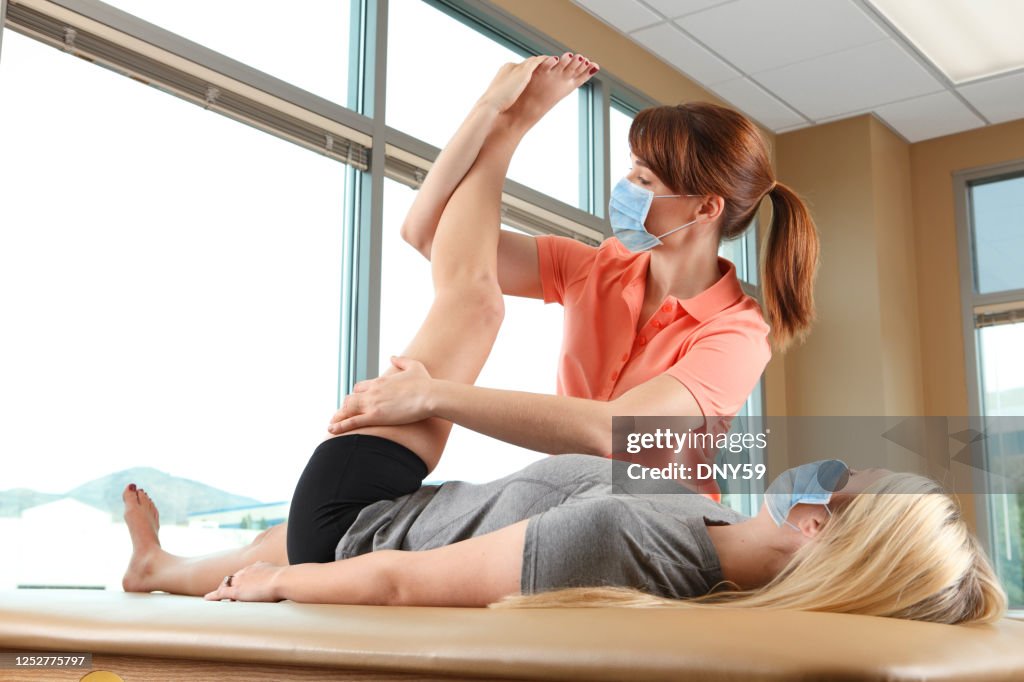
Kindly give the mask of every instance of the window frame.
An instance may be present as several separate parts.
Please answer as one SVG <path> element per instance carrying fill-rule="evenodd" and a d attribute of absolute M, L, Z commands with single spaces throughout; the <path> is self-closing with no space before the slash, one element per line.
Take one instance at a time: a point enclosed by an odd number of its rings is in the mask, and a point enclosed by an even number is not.
<path fill-rule="evenodd" d="M 964 347 L 968 409 L 978 423 L 977 429 L 983 428 L 984 415 L 981 388 L 981 360 L 978 347 L 978 332 L 980 328 L 977 317 L 986 313 L 1007 308 L 1024 311 L 1024 289 L 1014 289 L 980 294 L 977 289 L 974 227 L 972 217 L 972 187 L 976 185 L 1024 176 L 1024 159 L 959 171 L 953 174 L 956 230 L 961 302 L 961 328 Z M 975 497 L 976 534 L 989 556 L 995 557 L 1001 546 L 994 535 L 996 531 L 991 522 L 991 504 L 993 500 L 990 483 L 985 472 L 989 470 L 989 452 L 983 440 L 984 470 L 973 469 L 972 489 L 980 492 Z M 1024 609 L 1015 609 L 1015 613 L 1024 614 Z"/>

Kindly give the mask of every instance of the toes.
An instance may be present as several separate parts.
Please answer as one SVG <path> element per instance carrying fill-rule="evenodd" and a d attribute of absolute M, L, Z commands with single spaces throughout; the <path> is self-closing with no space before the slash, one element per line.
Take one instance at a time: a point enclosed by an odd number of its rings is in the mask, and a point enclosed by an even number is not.
<path fill-rule="evenodd" d="M 588 79 L 599 71 L 600 69 L 599 65 L 595 62 L 591 62 L 585 60 L 582 67 L 576 72 L 575 77 L 583 80 L 584 81 Z"/>
<path fill-rule="evenodd" d="M 126 486 L 123 492 L 123 499 L 126 503 L 131 502 L 138 502 L 138 497 L 135 484 L 130 484 Z"/>
<path fill-rule="evenodd" d="M 567 52 L 562 55 L 559 59 L 557 67 L 564 70 L 566 68 L 575 61 L 575 54 Z"/>

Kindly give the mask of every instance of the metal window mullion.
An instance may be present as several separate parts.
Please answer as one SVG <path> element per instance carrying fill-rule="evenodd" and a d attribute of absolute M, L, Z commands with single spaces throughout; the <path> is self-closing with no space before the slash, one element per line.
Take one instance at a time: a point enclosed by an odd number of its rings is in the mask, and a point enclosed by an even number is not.
<path fill-rule="evenodd" d="M 365 118 L 334 104 L 305 93 L 311 100 L 302 102 L 289 98 L 300 90 L 251 69 L 239 68 L 232 74 L 216 70 L 220 64 L 204 62 L 204 49 L 174 35 L 163 32 L 158 43 L 148 41 L 159 33 L 154 26 L 145 31 L 126 19 L 118 25 L 102 24 L 97 17 L 73 12 L 64 5 L 75 4 L 33 0 L 12 5 L 6 19 L 14 29 L 34 39 L 206 108 L 342 162 L 361 167 L 366 166 L 369 123 Z M 305 107 L 314 104 L 313 99 L 324 105 L 317 110 Z M 87 9 L 97 9 L 78 2 Z M 249 80 L 238 80 L 236 75 Z"/>
<path fill-rule="evenodd" d="M 975 311 L 974 318 L 974 324 L 976 329 L 980 329 L 990 327 L 1024 322 L 1024 305 L 1020 308 L 999 312 L 992 313 Z"/>
<path fill-rule="evenodd" d="M 977 345 L 978 332 L 974 324 L 975 288 L 973 239 L 971 233 L 969 183 L 974 173 L 955 173 L 953 178 L 955 219 L 957 227 L 957 243 L 960 283 L 962 336 L 964 348 L 968 410 L 971 415 L 982 415 L 982 387 L 983 377 Z M 995 550 L 998 546 L 990 516 L 991 511 L 989 503 L 991 499 L 989 481 L 981 470 L 975 468 L 972 472 L 972 488 L 981 492 L 975 499 L 976 534 L 990 556 L 995 556 Z M 988 470 L 988 448 L 983 445 L 983 470 Z"/>
<path fill-rule="evenodd" d="M 7 7 L 7 0 L 0 0 L 0 61 L 2 61 L 2 50 L 3 34 L 6 21 Z"/>
<path fill-rule="evenodd" d="M 601 130 L 598 138 L 602 156 L 601 173 L 599 177 L 598 184 L 602 191 L 596 199 L 595 215 L 604 219 L 603 223 L 607 236 L 611 236 L 610 225 L 607 221 L 607 208 L 610 200 L 612 183 L 610 163 L 611 155 L 610 130 L 611 106 L 611 82 L 606 79 L 599 73 L 595 87 L 599 95 L 599 107 Z"/>
<path fill-rule="evenodd" d="M 383 194 L 386 163 L 385 103 L 388 0 L 354 0 L 360 4 L 359 21 L 353 34 L 360 40 L 358 89 L 349 93 L 352 100 L 372 122 L 369 170 L 359 175 L 355 190 L 358 208 L 349 235 L 352 246 L 343 266 L 348 272 L 346 279 L 349 289 L 345 317 L 349 322 L 347 333 L 341 339 L 341 344 L 348 344 L 340 374 L 339 401 L 343 394 L 349 393 L 356 382 L 377 375 L 380 340 L 380 307 L 382 246 Z"/>
<path fill-rule="evenodd" d="M 1024 300 L 1024 289 L 1005 290 L 1001 291 L 981 294 L 975 293 L 972 288 L 969 304 L 972 309 L 981 307 L 990 306 L 998 304 L 1011 303 Z"/>
<path fill-rule="evenodd" d="M 597 74 L 581 93 L 580 119 L 581 183 L 580 205 L 599 218 L 604 218 L 610 189 L 609 167 L 610 149 L 610 98 L 608 85 Z M 605 231 L 606 237 L 610 233 Z"/>
<path fill-rule="evenodd" d="M 20 9 L 30 11 L 40 11 L 34 8 L 50 8 L 54 13 L 83 18 L 93 25 L 97 25 L 145 44 L 155 49 L 209 70 L 254 90 L 266 93 L 283 102 L 362 133 L 369 133 L 369 121 L 340 105 L 247 65 L 104 3 L 91 0 L 32 0 L 18 3 Z"/>
<path fill-rule="evenodd" d="M 593 211 L 593 197 L 594 191 L 593 164 L 595 153 L 595 134 L 594 97 L 590 87 L 581 87 L 578 93 L 578 163 L 577 175 L 578 179 L 578 205 L 585 210 Z"/>
<path fill-rule="evenodd" d="M 579 145 L 579 198 L 578 205 L 585 210 L 599 217 L 605 216 L 604 206 L 607 195 L 608 135 L 608 105 L 607 88 L 596 75 L 579 92 L 579 118 L 578 123 Z"/>

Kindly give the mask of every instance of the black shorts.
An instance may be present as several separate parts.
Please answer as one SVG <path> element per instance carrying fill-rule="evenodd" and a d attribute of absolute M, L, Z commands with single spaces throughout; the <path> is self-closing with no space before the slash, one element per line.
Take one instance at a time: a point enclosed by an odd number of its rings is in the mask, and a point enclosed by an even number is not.
<path fill-rule="evenodd" d="M 336 546 L 362 509 L 377 501 L 396 498 L 419 489 L 427 473 L 426 465 L 413 451 L 391 440 L 367 434 L 355 434 L 330 438 L 322 443 L 314 452 L 298 481 L 291 501 L 287 529 L 287 551 L 289 564 L 333 562 Z"/>

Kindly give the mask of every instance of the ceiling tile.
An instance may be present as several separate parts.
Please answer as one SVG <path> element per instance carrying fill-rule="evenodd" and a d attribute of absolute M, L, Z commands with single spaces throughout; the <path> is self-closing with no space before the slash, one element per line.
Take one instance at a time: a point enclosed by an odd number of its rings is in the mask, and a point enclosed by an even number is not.
<path fill-rule="evenodd" d="M 633 0 L 574 0 L 575 3 L 621 31 L 627 32 L 662 21 L 661 17 L 646 7 Z"/>
<path fill-rule="evenodd" d="M 919 64 L 891 40 L 885 40 L 757 74 L 754 79 L 799 111 L 814 120 L 818 120 L 942 90 L 943 86 Z"/>
<path fill-rule="evenodd" d="M 997 123 L 1024 118 L 1024 72 L 1019 72 L 1011 75 L 1007 75 L 976 83 L 962 86 L 956 89 L 992 123 Z"/>
<path fill-rule="evenodd" d="M 730 1 L 728 0 L 645 0 L 646 4 L 670 18 L 674 18 L 700 11 Z"/>
<path fill-rule="evenodd" d="M 886 34 L 857 7 L 847 0 L 739 0 L 679 19 L 677 23 L 709 48 L 746 73 L 756 73 L 887 38 Z"/>
<path fill-rule="evenodd" d="M 712 87 L 713 91 L 745 114 L 771 130 L 775 131 L 792 126 L 806 123 L 805 119 L 790 109 L 746 78 L 740 78 L 722 83 Z"/>
<path fill-rule="evenodd" d="M 674 66 L 687 75 L 705 85 L 710 85 L 737 78 L 742 75 L 710 52 L 694 42 L 671 24 L 662 24 L 632 33 L 631 37 L 639 44 Z"/>
<path fill-rule="evenodd" d="M 985 122 L 975 114 L 950 92 L 944 91 L 880 107 L 874 112 L 912 143 L 983 126 Z"/>

